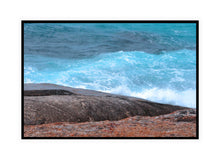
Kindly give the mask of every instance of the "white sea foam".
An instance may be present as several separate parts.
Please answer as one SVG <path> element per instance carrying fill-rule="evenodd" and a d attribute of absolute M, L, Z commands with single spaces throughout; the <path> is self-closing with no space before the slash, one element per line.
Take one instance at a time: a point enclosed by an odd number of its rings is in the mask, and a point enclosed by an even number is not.
<path fill-rule="evenodd" d="M 78 88 L 90 89 L 95 90 L 124 95 L 137 97 L 157 102 L 191 107 L 196 108 L 196 78 L 195 51 L 187 50 L 182 50 L 180 51 L 175 51 L 157 55 L 138 51 L 126 52 L 122 51 L 118 52 L 102 54 L 91 58 L 79 59 L 62 59 L 38 56 L 28 61 L 28 64 L 25 63 L 24 70 L 24 79 L 25 83 L 53 83 Z M 35 64 L 34 68 L 32 64 Z"/>
<path fill-rule="evenodd" d="M 111 89 L 111 90 L 105 92 L 117 94 L 120 94 L 130 96 L 141 98 L 152 101 L 156 102 L 169 104 L 178 105 L 194 108 L 196 108 L 196 90 L 194 89 L 189 89 L 182 91 L 173 90 L 168 88 L 169 89 L 164 89 L 156 88 L 146 89 L 142 91 L 138 92 L 132 92 L 128 87 L 124 86 L 119 86 L 119 87 Z"/>
<path fill-rule="evenodd" d="M 30 79 L 25 79 L 25 83 L 32 83 L 34 82 Z"/>

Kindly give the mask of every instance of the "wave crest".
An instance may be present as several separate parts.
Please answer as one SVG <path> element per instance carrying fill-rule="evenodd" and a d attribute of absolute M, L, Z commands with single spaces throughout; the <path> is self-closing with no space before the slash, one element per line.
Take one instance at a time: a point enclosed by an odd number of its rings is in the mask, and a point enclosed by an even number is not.
<path fill-rule="evenodd" d="M 73 87 L 77 87 L 96 90 L 125 95 L 138 97 L 158 102 L 185 106 L 190 107 L 196 107 L 196 52 L 192 50 L 180 50 L 178 51 L 167 52 L 157 55 L 138 51 L 126 52 L 122 51 L 111 53 L 105 53 L 91 58 L 79 59 L 61 59 L 43 56 L 24 56 L 28 63 L 25 62 L 24 73 L 25 74 L 24 78 L 25 82 L 41 83 L 42 82 L 60 84 Z"/>

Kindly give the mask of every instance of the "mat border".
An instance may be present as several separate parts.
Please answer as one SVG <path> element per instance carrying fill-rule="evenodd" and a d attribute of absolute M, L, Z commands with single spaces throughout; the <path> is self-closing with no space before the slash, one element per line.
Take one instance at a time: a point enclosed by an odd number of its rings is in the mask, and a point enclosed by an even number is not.
<path fill-rule="evenodd" d="M 140 139 L 144 140 L 145 139 L 154 140 L 158 139 L 159 140 L 164 140 L 171 139 L 169 140 L 180 139 L 191 139 L 198 140 L 199 138 L 199 20 L 21 20 L 21 72 L 21 139 L 29 139 L 33 140 L 40 139 L 54 139 L 58 140 L 67 139 L 91 139 L 89 140 L 101 139 L 105 140 L 110 139 L 122 139 L 120 140 L 129 139 Z M 26 23 L 195 23 L 196 25 L 196 137 L 24 137 L 24 24 Z"/>

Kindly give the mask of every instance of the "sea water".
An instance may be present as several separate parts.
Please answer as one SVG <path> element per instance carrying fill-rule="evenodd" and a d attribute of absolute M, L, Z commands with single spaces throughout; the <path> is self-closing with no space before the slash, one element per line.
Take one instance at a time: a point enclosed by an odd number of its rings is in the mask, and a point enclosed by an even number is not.
<path fill-rule="evenodd" d="M 111 93 L 137 97 L 157 102 L 178 105 L 195 108 L 196 106 L 196 24 L 190 23 L 62 23 L 25 23 L 24 28 L 24 83 L 51 83 L 80 88 L 89 89 Z"/>

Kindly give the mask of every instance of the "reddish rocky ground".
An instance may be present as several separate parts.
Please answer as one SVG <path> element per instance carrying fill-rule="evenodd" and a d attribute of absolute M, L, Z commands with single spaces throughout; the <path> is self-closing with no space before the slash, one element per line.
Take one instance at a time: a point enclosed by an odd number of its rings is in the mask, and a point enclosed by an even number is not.
<path fill-rule="evenodd" d="M 137 116 L 131 117 L 117 121 L 108 121 L 90 122 L 76 123 L 66 122 L 54 123 L 38 125 L 24 125 L 24 137 L 196 137 L 196 113 L 195 109 L 188 109 L 186 110 L 182 110 L 176 111 L 170 114 L 163 115 L 151 117 L 147 116 Z"/>

